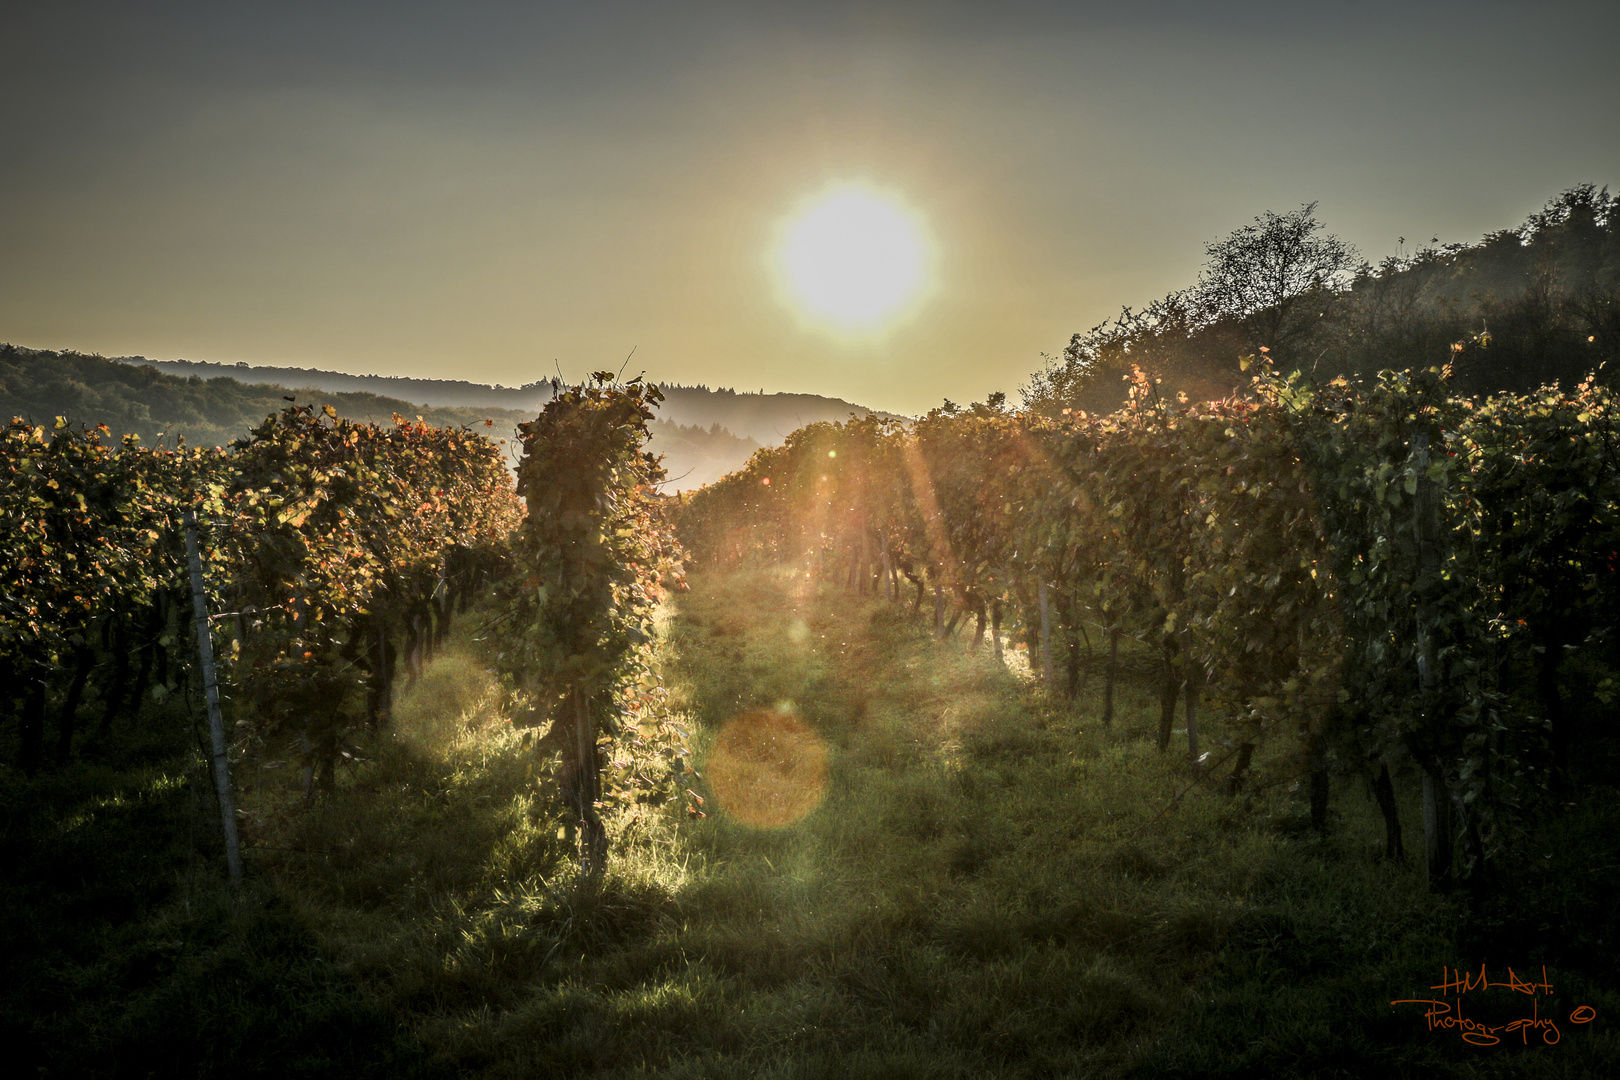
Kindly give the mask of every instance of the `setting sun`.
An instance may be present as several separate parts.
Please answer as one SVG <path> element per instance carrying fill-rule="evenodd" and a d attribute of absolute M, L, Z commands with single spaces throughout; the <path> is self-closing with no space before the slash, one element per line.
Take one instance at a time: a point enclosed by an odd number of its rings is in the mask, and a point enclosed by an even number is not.
<path fill-rule="evenodd" d="M 812 200 L 787 224 L 777 256 L 779 271 L 794 306 L 809 318 L 846 330 L 877 330 L 904 311 L 919 295 L 926 280 L 927 243 L 916 215 L 891 198 L 861 187 L 840 187 Z"/>

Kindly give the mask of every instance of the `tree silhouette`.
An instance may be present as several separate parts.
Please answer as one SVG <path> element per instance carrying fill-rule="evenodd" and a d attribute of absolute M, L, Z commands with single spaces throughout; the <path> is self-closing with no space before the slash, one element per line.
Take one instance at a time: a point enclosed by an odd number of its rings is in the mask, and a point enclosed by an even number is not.
<path fill-rule="evenodd" d="M 1282 215 L 1268 211 L 1221 240 L 1206 245 L 1208 260 L 1189 296 L 1198 321 L 1208 325 L 1231 321 L 1241 328 L 1251 350 L 1265 347 L 1281 356 L 1291 357 L 1294 346 L 1314 331 L 1337 295 L 1348 286 L 1361 257 L 1354 247 L 1334 235 L 1326 233 L 1314 214 L 1316 202 Z"/>

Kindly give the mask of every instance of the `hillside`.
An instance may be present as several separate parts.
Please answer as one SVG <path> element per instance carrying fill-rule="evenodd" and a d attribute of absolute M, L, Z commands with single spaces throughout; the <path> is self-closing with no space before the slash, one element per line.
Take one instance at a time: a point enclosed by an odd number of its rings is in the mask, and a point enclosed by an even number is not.
<path fill-rule="evenodd" d="M 547 378 L 519 387 L 493 386 L 449 379 L 419 379 L 391 376 L 355 375 L 318 369 L 180 360 L 153 360 L 140 355 L 111 358 L 121 363 L 151 367 L 164 374 L 185 378 L 219 379 L 230 378 L 243 382 L 315 389 L 328 393 L 365 393 L 429 406 L 511 410 L 532 417 L 551 395 L 551 382 Z"/>
<path fill-rule="evenodd" d="M 1383 369 L 1423 368 L 1447 361 L 1458 342 L 1482 345 L 1457 363 L 1454 386 L 1463 393 L 1525 392 L 1556 381 L 1567 388 L 1620 357 L 1620 215 L 1608 190 L 1584 183 L 1561 193 L 1520 225 L 1489 233 L 1476 243 L 1439 245 L 1437 239 L 1372 263 L 1323 228 L 1311 204 L 1285 214 L 1268 213 L 1206 248 L 1208 260 L 1196 283 L 1073 336 L 1065 352 L 1023 388 L 1025 406 L 1053 415 L 1071 407 L 1106 413 L 1123 403 L 1124 379 L 1135 365 L 1159 379 L 1166 397 L 1182 392 L 1195 400 L 1218 398 L 1248 385 L 1241 358 L 1266 351 L 1282 370 L 1299 369 L 1324 382 L 1338 375 L 1369 380 Z"/>
<path fill-rule="evenodd" d="M 269 414 L 285 406 L 288 397 L 331 404 L 343 416 L 364 422 L 387 423 L 395 415 L 418 417 L 437 426 L 469 426 L 495 439 L 506 439 L 509 451 L 515 453 L 515 426 L 534 417 L 551 384 L 515 390 L 455 382 L 357 377 L 295 369 L 248 369 L 189 362 L 136 363 L 140 358 L 111 359 L 68 351 L 37 350 L 0 344 L 0 417 L 19 416 L 40 425 L 62 415 L 72 423 L 107 424 L 114 435 L 137 434 L 145 443 L 223 445 L 242 437 Z M 697 488 L 739 467 L 759 447 L 755 439 L 737 436 L 713 422 L 682 424 L 672 417 L 653 423 L 649 451 L 664 456 L 672 492 Z M 419 403 L 375 392 L 385 388 L 433 391 L 436 400 Z M 243 381 L 262 372 L 286 372 L 287 382 Z M 525 395 L 535 400 L 529 408 L 511 407 Z"/>
<path fill-rule="evenodd" d="M 417 379 L 387 376 L 357 375 L 313 369 L 222 364 L 183 360 L 153 360 L 140 356 L 116 358 L 127 364 L 150 366 L 163 373 L 181 377 L 226 378 L 291 387 L 308 387 L 334 393 L 369 393 L 430 406 L 514 410 L 531 418 L 551 395 L 551 380 L 542 380 L 514 388 L 478 384 L 457 380 Z M 858 406 L 845 400 L 810 394 L 741 392 L 726 388 L 659 383 L 667 398 L 659 410 L 660 419 L 679 425 L 710 430 L 715 424 L 743 440 L 752 439 L 760 445 L 777 445 L 793 430 L 817 421 L 845 421 L 851 416 L 896 416 Z"/>
<path fill-rule="evenodd" d="M 760 446 L 753 438 L 737 435 L 716 423 L 706 428 L 698 424 L 684 425 L 668 419 L 659 419 L 649 424 L 652 437 L 647 446 L 649 452 L 661 455 L 669 479 L 663 488 L 667 492 L 694 490 L 716 480 L 741 467 Z"/>
<path fill-rule="evenodd" d="M 840 422 L 872 415 L 893 419 L 902 419 L 896 414 L 868 409 L 840 399 L 809 394 L 740 392 L 725 388 L 711 389 L 705 386 L 683 386 L 676 384 L 660 384 L 667 398 L 660 410 L 661 417 L 678 423 L 704 425 L 718 424 L 733 433 L 750 438 L 765 446 L 779 445 L 792 432 L 810 424 L 823 421 Z"/>

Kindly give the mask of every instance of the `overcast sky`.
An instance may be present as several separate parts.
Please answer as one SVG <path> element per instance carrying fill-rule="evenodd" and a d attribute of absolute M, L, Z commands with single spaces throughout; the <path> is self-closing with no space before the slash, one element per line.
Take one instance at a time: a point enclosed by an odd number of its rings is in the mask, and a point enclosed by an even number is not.
<path fill-rule="evenodd" d="M 0 339 L 32 347 L 517 383 L 631 363 L 655 380 L 826 394 L 905 413 L 1016 389 L 1075 332 L 1193 281 L 1209 242 L 1261 215 L 1316 201 L 1324 223 L 1374 260 L 1416 240 L 1466 241 L 1517 224 L 1560 191 L 1584 181 L 1620 186 L 1620 4 L 1372 3 L 662 3 L 0 4 Z M 832 334 L 786 304 L 768 258 L 787 214 L 834 183 L 861 183 L 903 202 L 925 223 L 934 253 L 932 289 L 904 319 L 869 335 Z"/>

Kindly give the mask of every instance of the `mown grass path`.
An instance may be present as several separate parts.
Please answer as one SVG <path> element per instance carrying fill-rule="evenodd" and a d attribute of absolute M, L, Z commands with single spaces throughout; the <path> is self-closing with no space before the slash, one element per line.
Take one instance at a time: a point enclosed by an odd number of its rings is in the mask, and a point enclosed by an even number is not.
<path fill-rule="evenodd" d="M 1098 701 L 1050 706 L 990 657 L 936 642 L 904 606 L 862 600 L 770 572 L 698 581 L 673 626 L 674 669 L 708 737 L 753 708 L 795 715 L 825 740 L 831 758 L 825 800 L 795 826 L 763 830 L 736 823 L 721 789 L 686 842 L 704 860 L 682 897 L 682 949 L 707 989 L 733 1005 L 714 1019 L 730 1037 L 692 1075 L 897 1076 L 1284 1075 L 1603 1075 L 1615 1058 L 1615 1038 L 1600 1028 L 1572 1029 L 1564 1045 L 1482 1049 L 1426 1028 L 1420 1011 L 1388 1002 L 1421 995 L 1443 968 L 1486 958 L 1459 956 L 1460 906 L 1428 895 L 1416 870 L 1383 864 L 1372 803 L 1353 787 L 1340 793 L 1333 837 L 1303 836 L 1288 760 L 1266 760 L 1257 796 L 1232 800 L 1213 785 L 1188 786 L 1186 763 L 1151 749 L 1157 702 L 1145 678 L 1127 680 L 1114 730 L 1100 728 Z M 1612 984 L 1572 969 L 1547 1007 L 1614 1006 Z"/>
<path fill-rule="evenodd" d="M 1144 741 L 1146 694 L 1128 695 L 1117 732 L 1102 731 L 1080 711 L 1042 707 L 1015 676 L 989 658 L 933 641 L 905 607 L 868 602 L 771 574 L 704 583 L 682 600 L 672 640 L 692 707 L 709 733 L 758 707 L 797 715 L 827 742 L 831 765 L 823 803 L 795 826 L 764 831 L 735 823 L 725 790 L 712 791 L 713 812 L 689 836 L 708 868 L 691 893 L 686 949 L 788 1036 L 796 1069 L 828 1075 L 1088 1075 L 1123 1071 L 1190 999 L 1190 988 L 1219 948 L 1274 843 L 1226 803 L 1193 799 L 1165 814 L 1186 779 Z"/>
<path fill-rule="evenodd" d="M 1573 1031 L 1565 1045 L 1484 1052 L 1425 1029 L 1421 1013 L 1388 1002 L 1419 995 L 1457 955 L 1458 905 L 1428 896 L 1417 870 L 1381 864 L 1374 808 L 1354 790 L 1339 793 L 1336 833 L 1326 841 L 1303 835 L 1288 760 L 1263 758 L 1253 792 L 1237 800 L 1191 781 L 1185 760 L 1155 751 L 1156 702 L 1147 656 L 1130 657 L 1113 729 L 1098 726 L 1099 702 L 1045 703 L 1008 667 L 932 637 L 906 606 L 865 599 L 765 570 L 694 578 L 666 620 L 662 661 L 674 708 L 691 722 L 700 770 L 677 805 L 620 811 L 610 821 L 615 853 L 602 891 L 579 891 L 542 774 L 471 651 L 443 658 L 405 703 L 393 738 L 329 806 L 284 816 L 277 882 L 344 971 L 384 1002 L 443 1067 L 468 1076 L 729 1078 L 1434 1075 L 1601 1075 L 1615 1048 L 1607 1030 Z M 1594 980 L 1564 986 L 1603 1012 L 1620 1005 Z"/>

